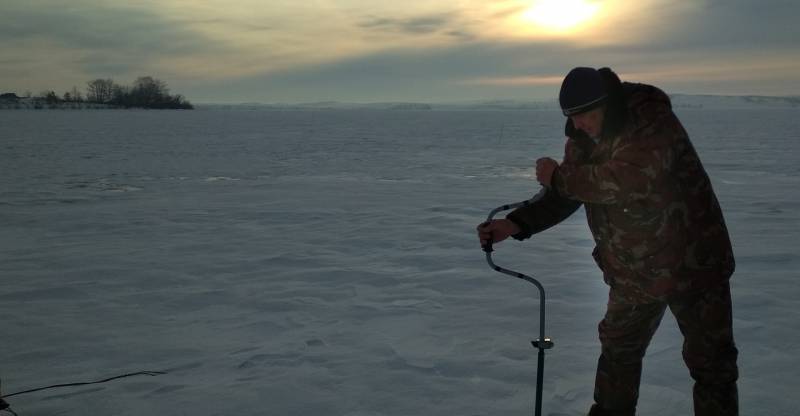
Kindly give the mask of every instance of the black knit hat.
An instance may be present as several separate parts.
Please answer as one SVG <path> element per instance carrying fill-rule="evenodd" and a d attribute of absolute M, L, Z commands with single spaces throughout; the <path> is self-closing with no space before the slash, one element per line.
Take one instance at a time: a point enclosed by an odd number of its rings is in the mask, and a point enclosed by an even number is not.
<path fill-rule="evenodd" d="M 559 95 L 560 105 L 565 116 L 570 116 L 588 111 L 601 106 L 607 96 L 607 92 L 602 78 L 599 72 L 595 68 L 581 67 L 576 67 L 570 71 L 564 79 L 562 83 Z"/>

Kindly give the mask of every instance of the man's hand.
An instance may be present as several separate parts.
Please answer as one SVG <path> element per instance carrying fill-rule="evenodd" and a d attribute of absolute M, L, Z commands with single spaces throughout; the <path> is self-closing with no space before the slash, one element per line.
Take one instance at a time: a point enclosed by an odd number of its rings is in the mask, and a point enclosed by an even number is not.
<path fill-rule="evenodd" d="M 555 169 L 559 166 L 557 162 L 551 158 L 541 158 L 536 161 L 536 176 L 539 183 L 546 187 L 551 187 L 552 176 Z"/>
<path fill-rule="evenodd" d="M 510 236 L 521 232 L 520 228 L 513 222 L 507 219 L 497 219 L 490 222 L 485 222 L 479 225 L 477 228 L 479 239 L 482 247 L 486 245 L 488 242 L 497 243 L 506 239 Z"/>

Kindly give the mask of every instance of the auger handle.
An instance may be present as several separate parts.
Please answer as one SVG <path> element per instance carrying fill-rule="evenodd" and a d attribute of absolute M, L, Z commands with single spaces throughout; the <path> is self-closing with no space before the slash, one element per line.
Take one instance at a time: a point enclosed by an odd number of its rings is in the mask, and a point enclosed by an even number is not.
<path fill-rule="evenodd" d="M 540 334 L 538 339 L 532 342 L 533 346 L 538 349 L 536 390 L 535 403 L 535 416 L 541 416 L 543 382 L 544 350 L 552 348 L 554 345 L 551 339 L 545 337 L 545 290 L 538 280 L 524 274 L 501 267 L 495 264 L 492 259 L 493 246 L 490 238 L 486 244 L 482 244 L 482 248 L 485 253 L 487 262 L 492 269 L 498 272 L 525 280 L 535 285 L 539 291 L 540 297 Z M 542 188 L 535 196 L 528 200 L 501 206 L 491 211 L 486 220 L 482 225 L 488 225 L 496 214 L 503 211 L 532 204 L 544 197 L 547 188 Z"/>

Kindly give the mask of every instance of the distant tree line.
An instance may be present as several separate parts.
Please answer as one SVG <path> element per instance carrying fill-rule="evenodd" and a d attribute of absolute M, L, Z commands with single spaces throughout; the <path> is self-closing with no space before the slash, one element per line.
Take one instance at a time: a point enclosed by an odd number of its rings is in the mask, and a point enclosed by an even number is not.
<path fill-rule="evenodd" d="M 193 105 L 180 94 L 170 95 L 169 90 L 166 83 L 150 76 L 137 77 L 132 86 L 118 85 L 111 79 L 97 79 L 87 82 L 85 96 L 75 87 L 60 96 L 51 90 L 44 91 L 37 96 L 32 97 L 30 92 L 26 92 L 23 97 L 18 97 L 14 94 L 4 94 L 6 101 L 28 99 L 33 101 L 34 108 L 42 108 L 44 104 L 53 109 L 64 104 L 83 107 L 85 103 L 92 107 L 112 107 L 162 109 L 193 109 Z"/>
<path fill-rule="evenodd" d="M 115 84 L 112 79 L 96 79 L 87 83 L 86 101 L 97 103 L 102 103 L 120 106 L 127 108 L 133 107 L 163 109 L 192 109 L 193 107 L 181 94 L 171 95 L 166 83 L 150 76 L 144 76 L 136 79 L 131 87 Z"/>

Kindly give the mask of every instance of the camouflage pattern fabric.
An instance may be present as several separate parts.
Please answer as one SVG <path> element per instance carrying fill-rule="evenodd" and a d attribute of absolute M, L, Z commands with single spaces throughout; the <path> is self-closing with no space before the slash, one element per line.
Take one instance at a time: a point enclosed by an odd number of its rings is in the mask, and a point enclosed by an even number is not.
<path fill-rule="evenodd" d="M 601 411 L 596 414 L 619 415 L 634 415 L 638 396 L 643 357 L 650 340 L 658 327 L 667 307 L 673 313 L 684 337 L 683 358 L 695 383 L 693 392 L 695 416 L 719 416 L 738 415 L 738 399 L 736 383 L 738 372 L 736 364 L 737 354 L 732 332 L 731 301 L 728 283 L 724 282 L 717 287 L 689 295 L 684 294 L 666 301 L 646 304 L 629 304 L 612 289 L 610 293 L 607 312 L 599 327 L 602 350 L 598 365 L 595 387 L 595 400 Z"/>
<path fill-rule="evenodd" d="M 539 203 L 515 210 L 507 216 L 524 230 L 514 238 L 524 239 L 563 220 L 583 204 L 596 247 L 593 256 L 603 272 L 605 281 L 630 303 L 650 303 L 675 293 L 687 293 L 714 286 L 730 277 L 735 267 L 731 244 L 721 210 L 710 181 L 686 132 L 672 111 L 669 99 L 661 90 L 648 85 L 623 83 L 627 98 L 627 121 L 618 136 L 601 138 L 598 143 L 573 128 L 567 141 L 564 160 L 553 174 L 553 187 Z"/>

